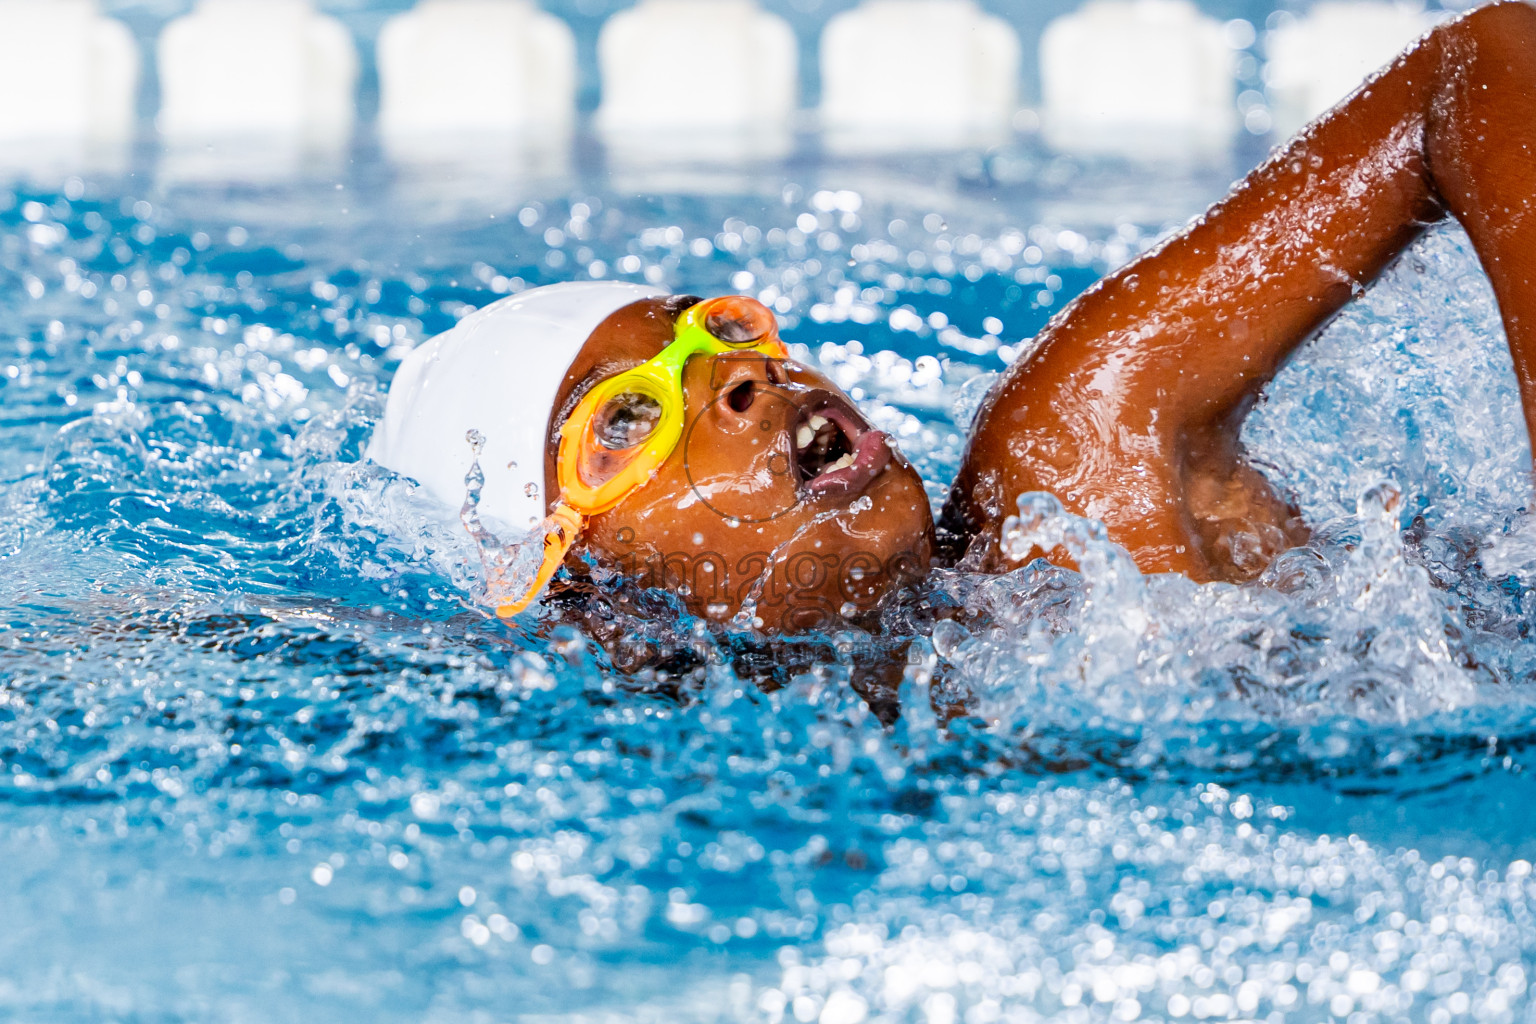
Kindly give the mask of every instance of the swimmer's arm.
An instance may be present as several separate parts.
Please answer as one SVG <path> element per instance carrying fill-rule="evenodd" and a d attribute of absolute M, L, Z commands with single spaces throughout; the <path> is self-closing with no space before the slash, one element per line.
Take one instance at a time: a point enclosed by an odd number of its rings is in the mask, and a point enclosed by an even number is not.
<path fill-rule="evenodd" d="M 1202 580 L 1219 574 L 1199 517 L 1226 514 L 1278 517 L 1260 480 L 1240 466 L 1235 433 L 1253 398 L 1291 352 L 1387 265 L 1424 227 L 1450 211 L 1465 227 L 1493 284 L 1514 356 L 1527 422 L 1536 422 L 1536 10 L 1522 2 L 1489 5 L 1438 28 L 1251 174 L 1207 214 L 1165 244 L 1106 278 L 1067 307 L 1044 329 L 1032 351 L 1010 367 L 982 410 L 943 524 L 953 537 L 995 533 L 1019 493 L 1040 489 L 1057 494 L 1071 511 L 1102 519 L 1145 571 L 1180 571 Z"/>

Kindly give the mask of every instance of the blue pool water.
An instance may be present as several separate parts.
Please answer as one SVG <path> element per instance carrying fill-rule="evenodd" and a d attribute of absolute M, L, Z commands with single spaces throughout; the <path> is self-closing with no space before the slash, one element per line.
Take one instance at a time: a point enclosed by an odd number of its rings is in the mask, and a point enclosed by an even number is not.
<path fill-rule="evenodd" d="M 468 540 L 435 524 L 410 485 L 358 460 L 400 354 L 467 310 L 525 286 L 598 273 L 703 292 L 747 290 L 780 309 L 789 338 L 849 389 L 924 471 L 936 501 L 958 461 L 964 422 L 1002 360 L 1069 297 L 1215 195 L 1221 182 L 1101 171 L 1034 188 L 806 168 L 784 176 L 509 186 L 408 182 L 366 165 L 342 179 L 264 188 L 174 188 L 138 178 L 56 182 L 0 192 L 0 836 L 0 1018 L 30 1021 L 908 1021 L 944 1024 L 1053 1020 L 1532 1021 L 1536 955 L 1531 634 L 1536 532 L 1526 514 L 1529 453 L 1491 296 L 1460 233 L 1436 229 L 1282 374 L 1246 428 L 1253 456 L 1294 489 L 1318 536 L 1250 588 L 1141 577 L 1095 528 L 1032 498 L 1012 540 L 1047 534 L 1077 548 L 1084 575 L 1034 565 L 1003 579 L 937 574 L 925 596 L 965 608 L 936 628 L 906 603 L 890 619 L 914 640 L 901 720 L 884 728 L 848 689 L 847 636 L 808 641 L 784 659 L 815 663 L 769 695 L 735 673 L 728 646 L 675 623 L 629 624 L 643 641 L 703 645 L 702 668 L 678 687 L 615 674 L 593 641 L 549 616 L 501 626 L 473 604 L 479 564 Z M 943 730 L 930 711 L 929 688 L 965 694 L 975 713 Z"/>

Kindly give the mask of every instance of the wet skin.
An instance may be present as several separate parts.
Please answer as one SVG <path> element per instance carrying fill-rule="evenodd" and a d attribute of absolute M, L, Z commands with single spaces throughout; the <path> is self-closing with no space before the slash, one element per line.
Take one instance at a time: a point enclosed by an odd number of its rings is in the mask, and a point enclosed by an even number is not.
<path fill-rule="evenodd" d="M 1051 491 L 1074 513 L 1102 520 L 1145 572 L 1181 572 L 1199 581 L 1252 579 L 1280 551 L 1305 539 L 1307 531 L 1285 500 L 1242 457 L 1237 430 L 1256 396 L 1289 356 L 1429 225 L 1450 213 L 1464 225 L 1493 284 L 1511 347 L 1528 425 L 1536 423 L 1536 8 L 1501 2 L 1442 25 L 1240 182 L 1224 200 L 1166 243 L 1105 278 L 1059 313 L 995 386 L 981 412 L 940 524 L 938 558 L 991 572 L 1014 569 L 996 541 L 1024 492 Z M 927 568 L 935 540 L 921 483 L 901 456 L 865 461 L 854 477 L 816 491 L 795 462 L 796 436 L 811 412 L 832 407 L 850 445 L 868 428 L 828 379 L 792 362 L 753 356 L 693 360 L 684 374 L 691 430 L 657 477 L 611 511 L 593 518 L 578 550 L 682 594 L 693 612 L 715 620 L 732 618 L 770 564 L 774 569 L 754 613 L 762 630 L 792 632 L 829 626 L 838 611 L 863 620 L 890 585 Z M 679 302 L 652 301 L 619 310 L 594 333 L 568 374 L 551 419 L 551 440 L 586 386 L 656 355 L 671 339 Z M 546 466 L 547 494 L 558 494 L 552 442 Z"/>
<path fill-rule="evenodd" d="M 997 548 L 1000 527 L 1022 492 L 1051 491 L 1074 513 L 1102 520 L 1145 572 L 1176 571 L 1198 580 L 1253 578 L 1281 550 L 1306 536 L 1293 511 L 1241 457 L 1237 431 L 1256 394 L 1292 353 L 1431 223 L 1450 213 L 1465 227 L 1493 285 L 1512 351 L 1528 425 L 1536 425 L 1536 129 L 1536 11 L 1522 2 L 1481 8 L 1431 32 L 1344 103 L 1318 120 L 1182 233 L 1097 284 L 1054 318 L 988 396 L 940 524 L 940 540 L 948 555 L 997 572 L 1014 567 Z"/>
<path fill-rule="evenodd" d="M 588 553 L 645 584 L 663 586 L 681 595 L 692 613 L 713 621 L 730 621 L 747 606 L 746 623 L 773 633 L 833 629 L 839 620 L 865 621 L 892 584 L 924 574 L 931 560 L 933 529 L 926 493 L 916 472 L 857 412 L 850 400 L 825 376 L 795 362 L 749 353 L 690 360 L 682 376 L 688 421 L 682 441 L 655 477 L 610 511 L 592 517 L 574 554 Z M 623 308 L 604 321 L 585 344 L 563 382 L 552 413 L 545 471 L 547 493 L 558 494 L 554 456 L 559 428 L 589 386 L 656 356 L 675 336 L 674 319 L 690 300 L 649 300 Z M 815 416 L 833 450 L 795 444 Z M 850 466 L 835 470 L 826 455 L 852 455 Z"/>

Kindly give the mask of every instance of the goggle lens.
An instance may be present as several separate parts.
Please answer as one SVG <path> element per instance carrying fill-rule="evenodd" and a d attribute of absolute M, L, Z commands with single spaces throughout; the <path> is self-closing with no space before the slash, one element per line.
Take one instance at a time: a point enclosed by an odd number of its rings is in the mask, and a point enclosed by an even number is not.
<path fill-rule="evenodd" d="M 634 391 L 625 391 L 608 399 L 599 409 L 593 418 L 593 431 L 599 446 L 612 451 L 623 451 L 641 444 L 655 432 L 661 422 L 663 414 L 662 406 L 654 397 Z"/>
<path fill-rule="evenodd" d="M 759 301 L 743 296 L 730 296 L 714 300 L 706 305 L 704 325 L 709 334 L 728 345 L 735 347 L 754 346 L 777 334 L 777 323 L 771 311 Z"/>

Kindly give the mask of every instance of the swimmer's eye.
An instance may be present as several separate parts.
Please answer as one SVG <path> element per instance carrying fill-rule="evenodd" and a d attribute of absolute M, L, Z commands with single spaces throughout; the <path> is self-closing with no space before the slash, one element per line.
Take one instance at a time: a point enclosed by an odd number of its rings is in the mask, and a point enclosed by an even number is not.
<path fill-rule="evenodd" d="M 616 451 L 631 448 L 643 442 L 658 428 L 662 415 L 662 407 L 653 398 L 636 392 L 627 392 L 615 396 L 603 404 L 594 420 L 594 432 L 597 440 L 605 448 Z"/>

